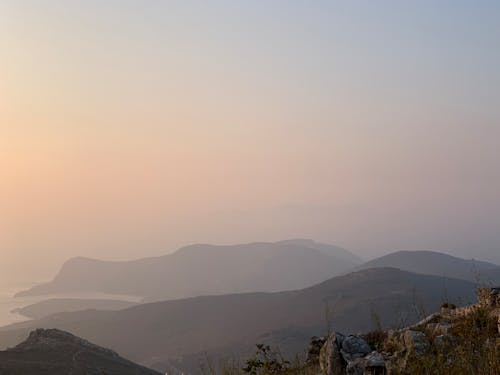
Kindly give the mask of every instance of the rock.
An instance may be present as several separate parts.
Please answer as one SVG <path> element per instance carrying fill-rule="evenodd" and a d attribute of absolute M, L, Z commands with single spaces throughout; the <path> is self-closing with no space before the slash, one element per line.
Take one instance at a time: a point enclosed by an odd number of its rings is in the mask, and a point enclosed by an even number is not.
<path fill-rule="evenodd" d="M 429 348 L 429 343 L 424 333 L 419 331 L 408 330 L 403 334 L 403 339 L 405 347 L 408 352 L 414 352 L 420 355 L 425 353 Z"/>
<path fill-rule="evenodd" d="M 350 362 L 349 362 L 346 368 L 346 374 L 353 375 L 363 375 L 365 366 L 364 359 L 362 358 L 357 358 Z"/>
<path fill-rule="evenodd" d="M 441 322 L 437 323 L 432 323 L 427 325 L 426 327 L 430 333 L 431 333 L 435 335 L 443 335 L 448 333 L 452 327 L 453 326 L 449 323 L 444 323 Z"/>
<path fill-rule="evenodd" d="M 326 341 L 326 337 L 318 337 L 314 336 L 313 338 L 312 336 L 307 352 L 307 362 L 310 363 L 318 363 L 320 356 L 320 352 Z"/>
<path fill-rule="evenodd" d="M 494 288 L 488 287 L 490 288 L 479 288 L 478 291 L 478 300 L 479 304 L 485 307 L 490 307 L 494 308 L 496 307 L 500 307 L 500 287 L 492 287 Z"/>
<path fill-rule="evenodd" d="M 395 352 L 397 353 L 384 353 L 384 357 L 386 369 L 386 374 L 398 374 L 402 373 L 402 369 L 405 367 L 404 359 L 399 352 Z"/>
<path fill-rule="evenodd" d="M 343 340 L 342 344 L 341 353 L 343 357 L 346 362 L 351 362 L 358 358 L 362 358 L 372 351 L 371 349 L 366 341 L 362 338 L 358 336 L 353 335 L 349 335 Z"/>
<path fill-rule="evenodd" d="M 379 368 L 384 367 L 385 369 L 385 361 L 383 355 L 376 351 L 373 351 L 364 358 L 366 365 L 366 367 L 373 368 Z"/>
<path fill-rule="evenodd" d="M 444 334 L 435 337 L 434 342 L 435 346 L 440 350 L 451 347 L 456 341 L 456 337 L 452 335 L 448 334 Z"/>
<path fill-rule="evenodd" d="M 320 356 L 319 356 L 321 372 L 326 375 L 344 375 L 345 373 L 347 364 L 343 358 L 340 351 L 344 340 L 344 335 L 337 333 L 332 333 L 328 338 L 323 346 L 320 351 Z"/>
<path fill-rule="evenodd" d="M 385 360 L 381 354 L 375 351 L 374 351 L 362 358 L 357 358 L 350 362 L 348 364 L 346 368 L 346 374 L 353 375 L 381 375 L 385 374 L 386 370 Z"/>
<path fill-rule="evenodd" d="M 385 359 L 386 369 L 386 373 L 390 374 L 395 373 L 404 373 L 404 369 L 406 368 L 409 358 L 414 354 L 421 355 L 425 353 L 430 347 L 430 345 L 427 338 L 423 332 L 410 329 L 406 329 L 402 331 L 395 331 L 390 335 L 386 344 L 390 344 L 391 347 L 390 354 L 386 355 Z"/>
<path fill-rule="evenodd" d="M 434 323 L 438 321 L 441 316 L 441 314 L 439 313 L 433 313 L 417 323 L 412 325 L 412 326 L 407 327 L 406 329 L 414 329 L 418 327 L 424 326 L 430 323 Z M 444 308 L 441 308 L 441 312 L 442 310 Z"/>

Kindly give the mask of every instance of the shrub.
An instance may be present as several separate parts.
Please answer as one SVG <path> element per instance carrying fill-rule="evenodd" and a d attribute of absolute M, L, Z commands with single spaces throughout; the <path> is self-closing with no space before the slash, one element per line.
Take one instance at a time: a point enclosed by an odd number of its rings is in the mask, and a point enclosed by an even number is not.
<path fill-rule="evenodd" d="M 454 309 L 452 310 L 456 309 L 457 306 L 455 304 L 446 302 L 447 303 L 442 304 L 441 308 Z"/>
<path fill-rule="evenodd" d="M 373 350 L 375 350 L 380 351 L 384 349 L 384 343 L 386 342 L 388 335 L 386 331 L 379 329 L 366 333 L 363 337 L 372 349 Z"/>
<path fill-rule="evenodd" d="M 290 362 L 284 359 L 278 352 L 272 351 L 269 345 L 257 344 L 257 351 L 254 357 L 246 361 L 246 367 L 243 368 L 243 372 L 253 375 L 266 374 L 280 374 L 284 373 L 288 370 L 290 366 Z"/>

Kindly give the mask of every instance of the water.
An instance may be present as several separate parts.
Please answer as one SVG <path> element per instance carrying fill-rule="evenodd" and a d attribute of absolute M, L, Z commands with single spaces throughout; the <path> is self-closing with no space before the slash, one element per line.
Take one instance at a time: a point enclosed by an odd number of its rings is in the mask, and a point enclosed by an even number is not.
<path fill-rule="evenodd" d="M 30 319 L 12 311 L 14 310 L 35 303 L 52 298 L 70 298 L 93 299 L 110 299 L 136 302 L 140 302 L 141 298 L 136 296 L 132 296 L 116 295 L 100 293 L 83 293 L 67 294 L 47 295 L 41 296 L 13 298 L 13 296 L 18 292 L 27 289 L 33 285 L 19 285 L 17 286 L 0 288 L 0 327 L 19 322 L 30 320 Z"/>
<path fill-rule="evenodd" d="M 23 321 L 28 320 L 27 318 L 19 314 L 11 312 L 12 310 L 26 306 L 30 304 L 35 303 L 41 300 L 41 299 L 37 297 L 33 297 L 13 298 L 13 295 L 18 291 L 26 289 L 26 286 L 20 286 L 18 287 L 12 287 L 0 288 L 0 327 L 10 324 Z"/>

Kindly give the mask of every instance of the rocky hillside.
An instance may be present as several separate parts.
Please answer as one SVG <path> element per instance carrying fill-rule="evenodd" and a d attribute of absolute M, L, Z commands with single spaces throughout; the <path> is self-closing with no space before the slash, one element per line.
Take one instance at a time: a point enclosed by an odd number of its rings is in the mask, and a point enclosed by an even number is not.
<path fill-rule="evenodd" d="M 140 366 L 121 357 L 113 351 L 98 346 L 64 331 L 53 329 L 38 329 L 31 332 L 27 339 L 15 347 L 0 353 L 0 375 L 97 375 L 158 375 L 159 373 L 150 369 Z"/>
<path fill-rule="evenodd" d="M 325 338 L 313 338 L 309 350 L 308 363 L 310 367 L 320 369 L 323 374 L 330 375 L 356 374 L 363 375 L 435 374 L 464 375 L 468 374 L 487 375 L 500 374 L 500 288 L 480 288 L 478 292 L 478 304 L 458 308 L 452 304 L 444 304 L 440 310 L 416 324 L 406 328 L 397 330 L 378 330 L 362 335 L 344 335 L 339 332 L 335 332 Z"/>

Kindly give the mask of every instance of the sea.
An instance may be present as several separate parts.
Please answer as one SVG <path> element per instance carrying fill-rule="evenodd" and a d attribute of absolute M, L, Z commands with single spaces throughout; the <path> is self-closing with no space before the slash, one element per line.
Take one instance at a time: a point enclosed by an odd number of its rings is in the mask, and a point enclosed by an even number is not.
<path fill-rule="evenodd" d="M 136 302 L 140 302 L 141 298 L 136 296 L 129 296 L 109 294 L 99 293 L 87 293 L 65 294 L 59 294 L 28 297 L 13 297 L 16 293 L 30 288 L 33 284 L 18 284 L 20 285 L 8 286 L 0 286 L 0 327 L 23 321 L 30 320 L 30 319 L 19 314 L 15 310 L 41 301 L 53 298 L 70 298 L 93 299 L 110 299 Z"/>
<path fill-rule="evenodd" d="M 14 323 L 23 321 L 28 319 L 17 313 L 13 312 L 13 310 L 35 303 L 41 300 L 40 298 L 36 297 L 30 297 L 14 298 L 14 294 L 22 290 L 28 289 L 31 285 L 24 285 L 8 286 L 0 287 L 0 327 Z"/>

